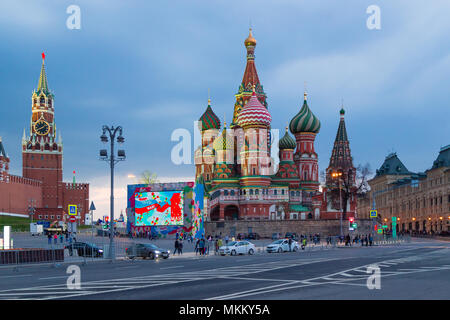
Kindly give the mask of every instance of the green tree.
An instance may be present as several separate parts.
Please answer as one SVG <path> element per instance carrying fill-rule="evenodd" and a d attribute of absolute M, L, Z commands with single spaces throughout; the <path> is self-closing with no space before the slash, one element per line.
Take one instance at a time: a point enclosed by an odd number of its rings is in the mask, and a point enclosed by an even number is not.
<path fill-rule="evenodd" d="M 148 184 L 158 183 L 159 181 L 157 178 L 157 174 L 152 172 L 148 170 L 146 170 L 142 172 L 139 178 L 139 183 L 150 185 Z"/>

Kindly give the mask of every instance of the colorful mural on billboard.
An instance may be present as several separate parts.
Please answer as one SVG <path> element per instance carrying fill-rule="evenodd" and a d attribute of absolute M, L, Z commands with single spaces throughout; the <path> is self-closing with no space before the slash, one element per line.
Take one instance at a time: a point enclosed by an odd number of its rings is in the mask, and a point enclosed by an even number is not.
<path fill-rule="evenodd" d="M 194 194 L 195 194 L 194 198 L 195 204 L 194 202 L 193 228 L 193 234 L 195 238 L 201 238 L 205 236 L 204 227 L 204 221 L 203 217 L 204 211 L 204 185 L 201 181 L 197 181 L 194 190 Z"/>
<path fill-rule="evenodd" d="M 183 225 L 183 216 L 182 212 L 183 210 L 184 196 L 182 191 L 163 191 L 159 192 L 137 192 L 135 195 L 135 226 L 152 226 Z"/>
<path fill-rule="evenodd" d="M 163 237 L 177 233 L 180 235 L 195 235 L 192 233 L 193 225 L 194 196 L 193 192 L 194 182 L 176 182 L 174 183 L 137 184 L 129 185 L 127 187 L 127 232 L 134 236 L 138 234 L 143 235 L 151 234 L 154 237 Z M 173 192 L 175 191 L 183 193 L 183 204 L 181 205 L 182 225 L 136 225 L 136 194 L 140 193 Z M 164 206 L 164 204 L 160 204 L 160 206 Z"/>

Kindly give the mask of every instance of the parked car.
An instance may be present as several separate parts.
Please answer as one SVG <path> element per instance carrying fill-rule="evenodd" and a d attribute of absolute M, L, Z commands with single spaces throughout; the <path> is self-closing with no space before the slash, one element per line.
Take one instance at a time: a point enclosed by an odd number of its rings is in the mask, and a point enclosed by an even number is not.
<path fill-rule="evenodd" d="M 259 240 L 260 238 L 259 234 L 255 233 L 249 233 L 247 237 L 247 239 L 252 240 Z"/>
<path fill-rule="evenodd" d="M 248 235 L 247 237 L 247 234 L 243 233 L 239 233 L 237 236 L 237 237 L 238 240 L 242 240 L 247 239 Z"/>
<path fill-rule="evenodd" d="M 281 238 L 281 234 L 279 233 L 273 233 L 272 236 L 272 240 L 277 240 Z"/>
<path fill-rule="evenodd" d="M 226 245 L 219 248 L 219 254 L 223 256 L 228 255 L 226 254 L 232 255 L 247 254 L 251 255 L 254 254 L 255 250 L 255 245 L 248 241 L 232 241 L 234 242 L 230 242 Z"/>
<path fill-rule="evenodd" d="M 295 252 L 299 251 L 300 247 L 297 241 L 292 240 L 291 246 L 291 250 L 289 247 L 289 239 L 280 239 L 275 241 L 268 245 L 266 249 L 268 253 L 278 252 L 278 253 L 291 251 Z"/>
<path fill-rule="evenodd" d="M 69 254 L 72 256 L 73 255 L 73 251 L 76 250 L 78 254 L 78 256 L 89 257 L 103 257 L 103 249 L 102 249 L 98 247 L 94 244 L 82 242 L 75 242 L 72 244 L 66 245 L 65 248 L 69 250 Z"/>
<path fill-rule="evenodd" d="M 298 241 L 299 237 L 297 233 L 288 232 L 285 234 L 285 238 L 289 238 L 288 239 L 290 238 L 296 241 Z"/>
<path fill-rule="evenodd" d="M 165 259 L 169 258 L 170 254 L 170 250 L 163 249 L 153 244 L 148 244 L 136 243 L 125 249 L 126 256 L 131 259 L 138 257 L 142 257 L 144 259 L 148 258 L 151 259 L 156 259 L 161 257 Z"/>

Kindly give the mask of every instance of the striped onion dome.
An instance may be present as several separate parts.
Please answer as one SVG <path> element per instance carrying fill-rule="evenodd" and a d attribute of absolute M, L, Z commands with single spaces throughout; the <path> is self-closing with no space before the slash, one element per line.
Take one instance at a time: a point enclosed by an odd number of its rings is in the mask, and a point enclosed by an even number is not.
<path fill-rule="evenodd" d="M 269 112 L 260 102 L 257 97 L 254 89 L 251 97 L 246 104 L 239 113 L 237 121 L 238 125 L 244 128 L 249 126 L 258 125 L 269 126 L 271 122 L 271 116 Z"/>
<path fill-rule="evenodd" d="M 306 97 L 307 95 L 305 92 L 304 97 L 304 102 L 302 107 L 298 114 L 291 120 L 290 125 L 290 129 L 291 133 L 295 135 L 296 133 L 305 132 L 318 133 L 320 129 L 320 122 L 318 118 L 312 113 L 308 106 Z"/>
<path fill-rule="evenodd" d="M 295 149 L 296 147 L 296 141 L 289 135 L 288 131 L 288 127 L 286 127 L 286 132 L 284 136 L 279 140 L 279 144 L 278 145 L 280 150 L 291 149 Z"/>
<path fill-rule="evenodd" d="M 208 99 L 208 106 L 206 110 L 200 118 L 199 121 L 199 128 L 202 132 L 203 131 L 211 129 L 220 129 L 220 121 L 219 119 L 213 111 L 210 105 L 211 101 L 212 100 Z"/>
<path fill-rule="evenodd" d="M 221 134 L 214 140 L 213 144 L 213 148 L 216 150 L 232 150 L 234 146 L 233 139 L 233 135 L 226 128 L 226 124 L 225 122 L 224 127 L 224 128 Z"/>

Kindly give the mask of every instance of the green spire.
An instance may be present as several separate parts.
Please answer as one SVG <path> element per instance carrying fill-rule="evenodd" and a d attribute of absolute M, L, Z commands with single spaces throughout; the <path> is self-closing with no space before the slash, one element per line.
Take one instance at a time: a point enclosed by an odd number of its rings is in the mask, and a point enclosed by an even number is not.
<path fill-rule="evenodd" d="M 49 92 L 48 87 L 47 79 L 45 71 L 45 55 L 46 54 L 42 53 L 42 64 L 41 69 L 38 86 L 37 91 Z"/>

